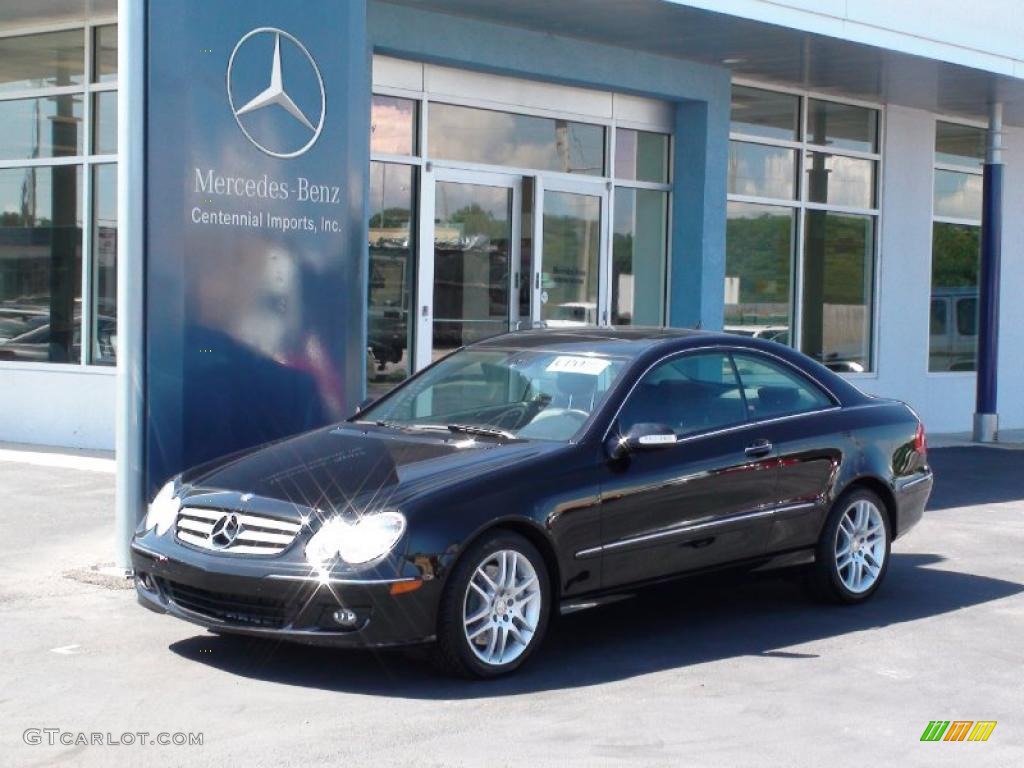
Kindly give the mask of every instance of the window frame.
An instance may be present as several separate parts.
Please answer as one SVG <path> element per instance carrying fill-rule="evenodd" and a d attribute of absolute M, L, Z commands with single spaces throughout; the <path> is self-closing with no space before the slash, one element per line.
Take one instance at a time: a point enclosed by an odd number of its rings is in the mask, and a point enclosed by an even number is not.
<path fill-rule="evenodd" d="M 883 256 L 881 252 L 885 188 L 882 182 L 885 167 L 886 111 L 884 104 L 850 98 L 838 98 L 833 95 L 816 91 L 784 87 L 746 78 L 734 78 L 731 85 L 794 96 L 799 98 L 798 135 L 796 140 L 775 139 L 734 131 L 730 123 L 729 142 L 754 143 L 796 150 L 796 195 L 791 199 L 727 193 L 727 201 L 787 207 L 796 211 L 796 229 L 791 260 L 792 270 L 790 277 L 790 306 L 791 328 L 789 344 L 793 349 L 801 350 L 803 341 L 803 300 L 807 212 L 816 210 L 836 213 L 873 217 L 871 295 L 867 314 L 868 326 L 867 341 L 868 345 L 867 370 L 860 372 L 837 372 L 841 377 L 853 379 L 874 379 L 878 377 L 879 321 L 880 309 L 879 302 Z M 866 208 L 809 201 L 807 177 L 808 157 L 812 152 L 875 161 L 874 207 Z M 813 143 L 808 138 L 809 100 L 828 102 L 873 110 L 877 120 L 875 152 L 869 152 Z"/>
<path fill-rule="evenodd" d="M 686 439 L 727 431 L 751 424 L 751 422 L 741 380 L 733 358 L 731 348 L 705 347 L 692 350 L 687 350 L 667 356 L 649 366 L 635 381 L 627 394 L 622 400 L 611 423 L 623 434 L 620 420 L 622 411 L 633 396 L 641 383 L 656 370 L 673 364 L 681 359 L 711 355 L 721 355 L 728 363 L 740 395 L 740 405 L 743 418 L 737 422 L 679 435 L 673 427 L 677 443 Z"/>
<path fill-rule="evenodd" d="M 49 158 L 9 159 L 0 157 L 0 169 L 6 170 L 73 165 L 82 168 L 80 202 L 82 215 L 81 268 L 81 315 L 79 319 L 80 347 L 79 359 L 74 362 L 38 362 L 14 360 L 0 361 L 0 370 L 71 372 L 116 375 L 117 365 L 92 361 L 94 301 L 93 279 L 94 261 L 94 166 L 119 162 L 120 146 L 115 153 L 97 154 L 93 152 L 95 127 L 95 94 L 119 91 L 119 75 L 108 81 L 94 81 L 96 30 L 101 27 L 117 26 L 117 15 L 100 15 L 89 19 L 27 26 L 0 31 L 0 38 L 9 38 L 64 31 L 80 31 L 84 42 L 83 81 L 81 85 L 31 88 L 0 94 L 0 102 L 80 93 L 83 98 L 81 129 L 82 150 L 80 154 Z"/>
<path fill-rule="evenodd" d="M 678 357 L 709 352 L 723 352 L 729 356 L 738 378 L 738 370 L 732 358 L 734 353 L 747 354 L 753 357 L 764 357 L 780 364 L 784 369 L 794 371 L 798 378 L 803 378 L 812 384 L 826 396 L 831 405 L 821 409 L 758 420 L 747 419 L 741 423 L 731 426 L 678 437 L 676 444 L 756 426 L 834 411 L 843 408 L 842 401 L 832 390 L 816 377 L 782 357 L 769 351 L 740 345 L 707 345 L 669 352 L 649 364 L 637 375 L 616 406 L 601 437 L 602 442 L 606 441 L 613 430 L 618 428 L 621 411 L 640 383 L 651 370 Z"/>

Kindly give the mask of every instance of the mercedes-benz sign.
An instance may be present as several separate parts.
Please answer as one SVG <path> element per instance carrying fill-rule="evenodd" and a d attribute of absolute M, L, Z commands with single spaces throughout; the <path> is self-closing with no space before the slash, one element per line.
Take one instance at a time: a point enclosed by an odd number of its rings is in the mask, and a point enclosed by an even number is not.
<path fill-rule="evenodd" d="M 260 151 L 277 158 L 293 158 L 302 155 L 315 144 L 323 128 L 326 104 L 323 80 L 316 62 L 305 46 L 294 36 L 283 30 L 271 27 L 260 27 L 250 31 L 237 42 L 229 59 L 226 75 L 226 89 L 233 116 L 244 135 Z M 273 53 L 262 73 L 246 71 L 244 80 L 238 71 L 244 65 L 248 71 L 254 57 L 246 55 L 249 47 L 264 36 L 271 36 L 273 40 Z M 292 81 L 305 86 L 306 91 L 315 94 L 317 90 L 310 87 L 315 77 L 319 98 L 318 111 L 301 108 L 288 88 Z M 290 55 L 287 60 L 301 64 L 287 72 L 290 81 L 286 83 L 282 65 L 282 45 L 295 50 L 300 55 Z M 244 101 L 246 83 L 262 78 L 267 86 Z M 248 123 L 246 117 L 269 109 L 265 121 L 258 126 Z"/>

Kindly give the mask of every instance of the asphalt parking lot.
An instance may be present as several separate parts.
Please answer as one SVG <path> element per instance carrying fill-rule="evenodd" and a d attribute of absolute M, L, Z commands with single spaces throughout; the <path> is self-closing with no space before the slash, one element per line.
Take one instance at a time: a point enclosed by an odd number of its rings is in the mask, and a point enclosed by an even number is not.
<path fill-rule="evenodd" d="M 871 604 L 850 609 L 810 603 L 797 579 L 780 575 L 683 582 L 644 593 L 635 599 L 560 619 L 537 659 L 516 677 L 478 684 L 441 678 L 422 660 L 408 655 L 347 653 L 216 636 L 136 606 L 132 592 L 83 582 L 66 574 L 112 556 L 113 475 L 0 461 L 0 632 L 3 669 L 0 703 L 0 763 L 12 765 L 277 765 L 502 766 L 701 765 L 716 766 L 891 765 L 1020 766 L 1024 758 L 1024 450 L 970 447 L 933 450 L 937 487 L 925 521 L 896 545 L 887 582 Z M 27 745 L 22 735 L 29 728 L 104 734 L 117 741 L 126 733 L 203 733 L 203 745 L 46 744 Z M 997 720 L 998 725 L 985 743 L 922 743 L 919 738 L 930 720 Z"/>

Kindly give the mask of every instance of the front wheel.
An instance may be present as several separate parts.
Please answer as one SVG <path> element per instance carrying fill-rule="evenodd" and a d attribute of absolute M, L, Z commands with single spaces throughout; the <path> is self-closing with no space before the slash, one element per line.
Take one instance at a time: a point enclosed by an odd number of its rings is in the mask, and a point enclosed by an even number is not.
<path fill-rule="evenodd" d="M 496 531 L 474 544 L 460 559 L 451 573 L 442 601 L 438 625 L 437 658 L 443 669 L 458 676 L 485 678 L 495 677 L 515 670 L 526 661 L 540 643 L 546 630 L 550 611 L 551 591 L 547 568 L 541 555 L 528 540 L 510 531 Z"/>
<path fill-rule="evenodd" d="M 877 495 L 867 489 L 857 488 L 842 495 L 832 507 L 818 543 L 812 581 L 818 595 L 830 601 L 851 604 L 864 602 L 878 589 L 887 572 L 891 543 L 891 529 L 885 505 Z"/>

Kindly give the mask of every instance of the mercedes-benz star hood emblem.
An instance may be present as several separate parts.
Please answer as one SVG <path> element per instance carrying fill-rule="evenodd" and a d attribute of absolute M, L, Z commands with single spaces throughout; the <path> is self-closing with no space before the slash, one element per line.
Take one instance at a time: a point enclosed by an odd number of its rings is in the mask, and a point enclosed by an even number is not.
<path fill-rule="evenodd" d="M 231 546 L 238 537 L 241 532 L 242 528 L 240 521 L 237 515 L 233 513 L 227 513 L 216 521 L 211 529 L 210 538 L 211 545 L 215 549 L 225 549 Z"/>
<path fill-rule="evenodd" d="M 250 31 L 238 41 L 229 59 L 226 77 L 227 94 L 232 113 L 239 127 L 250 142 L 265 154 L 280 158 L 293 158 L 305 153 L 318 139 L 323 127 L 325 112 L 325 95 L 322 77 L 317 64 L 309 52 L 299 40 L 285 31 L 276 28 L 262 27 Z M 236 57 L 242 47 L 249 41 L 261 35 L 274 35 L 274 45 L 267 87 L 241 106 L 236 106 L 233 90 L 233 81 Z M 301 52 L 316 78 L 319 89 L 319 111 L 315 125 L 286 90 L 282 70 L 282 38 Z M 275 106 L 300 124 L 310 134 L 307 140 L 297 149 L 289 151 L 287 147 L 267 146 L 273 142 L 267 138 L 257 139 L 242 121 L 242 116 Z M 282 141 L 281 136 L 274 136 L 275 141 Z"/>

